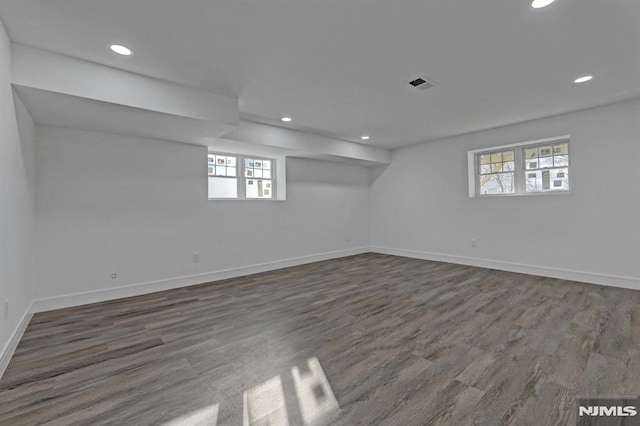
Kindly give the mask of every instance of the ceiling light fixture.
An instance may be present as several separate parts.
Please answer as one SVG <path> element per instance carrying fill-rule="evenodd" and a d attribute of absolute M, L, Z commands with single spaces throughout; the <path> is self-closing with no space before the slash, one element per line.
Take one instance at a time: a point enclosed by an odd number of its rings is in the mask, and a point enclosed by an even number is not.
<path fill-rule="evenodd" d="M 532 4 L 530 5 L 534 8 L 543 8 L 549 5 L 555 1 L 556 0 L 533 0 Z"/>
<path fill-rule="evenodd" d="M 581 83 L 589 81 L 594 77 L 591 75 L 586 75 L 575 79 L 574 82 L 575 83 Z"/>
<path fill-rule="evenodd" d="M 364 140 L 369 140 L 370 138 L 370 136 L 366 135 L 361 136 L 361 139 Z"/>
<path fill-rule="evenodd" d="M 292 118 L 287 116 L 283 117 L 281 119 L 282 122 L 291 122 L 292 120 Z"/>
<path fill-rule="evenodd" d="M 125 46 L 121 45 L 114 44 L 110 46 L 111 50 L 116 53 L 123 56 L 129 56 L 133 53 L 130 49 Z"/>

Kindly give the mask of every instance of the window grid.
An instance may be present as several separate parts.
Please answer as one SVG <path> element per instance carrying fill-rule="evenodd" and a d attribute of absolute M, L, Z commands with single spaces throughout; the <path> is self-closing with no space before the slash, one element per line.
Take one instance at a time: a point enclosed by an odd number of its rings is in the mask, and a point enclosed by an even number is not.
<path fill-rule="evenodd" d="M 481 153 L 476 156 L 477 160 L 477 168 L 479 176 L 476 179 L 478 183 L 477 192 L 484 195 L 491 194 L 507 194 L 514 193 L 515 189 L 515 150 L 512 149 Z"/>
<path fill-rule="evenodd" d="M 276 187 L 276 179 L 275 172 L 276 162 L 274 158 L 265 158 L 261 157 L 208 152 L 208 171 L 209 199 L 215 200 L 220 199 L 236 199 L 241 200 L 264 199 L 275 199 Z"/>
<path fill-rule="evenodd" d="M 270 159 L 253 157 L 245 157 L 244 165 L 245 189 L 245 197 L 248 199 L 272 199 L 274 191 L 272 178 L 273 174 L 272 168 L 274 161 Z"/>
<path fill-rule="evenodd" d="M 225 155 L 209 153 L 208 158 L 208 176 L 225 177 L 230 177 L 234 178 L 237 177 L 237 156 L 233 155 Z"/>
<path fill-rule="evenodd" d="M 469 170 L 473 175 L 473 179 L 470 178 L 470 191 L 470 196 L 503 196 L 528 195 L 569 192 L 569 152 L 570 136 L 566 136 L 530 142 L 513 144 L 481 150 L 469 151 Z"/>
<path fill-rule="evenodd" d="M 558 191 L 565 191 L 569 190 L 569 144 L 567 140 L 557 143 L 523 147 L 522 151 L 525 164 L 525 191 L 528 193 L 536 193 Z"/>

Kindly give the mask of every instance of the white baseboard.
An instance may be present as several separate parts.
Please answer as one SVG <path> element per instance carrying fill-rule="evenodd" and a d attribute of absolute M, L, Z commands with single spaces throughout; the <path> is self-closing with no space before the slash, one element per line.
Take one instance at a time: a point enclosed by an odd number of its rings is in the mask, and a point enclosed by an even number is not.
<path fill-rule="evenodd" d="M 385 247 L 372 246 L 328 252 L 235 268 L 200 274 L 191 275 L 124 286 L 39 299 L 34 300 L 29 314 L 134 296 L 237 277 L 331 259 L 370 252 L 474 266 L 581 282 L 640 290 L 640 278 L 628 277 L 569 270 L 486 259 Z M 17 336 L 16 345 L 28 323 L 28 318 L 25 324 L 20 324 L 12 339 Z M 4 349 L 2 363 L 8 349 Z M 6 344 L 8 348 L 13 340 Z"/>
<path fill-rule="evenodd" d="M 2 350 L 0 354 L 0 377 L 1 379 L 24 333 L 33 315 L 33 301 L 27 308 L 20 321 Z"/>
<path fill-rule="evenodd" d="M 47 311 L 134 296 L 210 282 L 248 275 L 320 261 L 332 259 L 369 252 L 369 247 L 356 248 L 323 253 L 258 264 L 206 273 L 179 277 L 105 289 L 70 294 L 40 299 L 36 299 L 33 304 L 33 313 Z"/>
<path fill-rule="evenodd" d="M 640 290 L 640 278 L 619 276 L 546 267 L 469 257 L 392 248 L 372 246 L 371 251 L 377 253 L 428 260 L 459 264 L 506 271 L 581 282 L 617 287 Z"/>

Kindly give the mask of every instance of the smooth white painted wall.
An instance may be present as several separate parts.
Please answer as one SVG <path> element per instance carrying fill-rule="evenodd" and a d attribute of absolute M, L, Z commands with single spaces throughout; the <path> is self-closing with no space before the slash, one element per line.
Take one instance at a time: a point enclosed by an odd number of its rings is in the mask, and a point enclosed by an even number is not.
<path fill-rule="evenodd" d="M 33 122 L 19 99 L 14 99 L 11 87 L 10 41 L 0 21 L 0 352 L 0 356 L 4 354 L 12 334 L 16 331 L 33 298 L 34 242 L 34 190 L 33 167 Z M 9 311 L 8 318 L 4 320 L 2 305 L 9 298 Z"/>
<path fill-rule="evenodd" d="M 38 231 L 36 295 L 39 299 L 211 272 L 303 256 L 369 246 L 369 173 L 366 167 L 311 160 L 287 159 L 287 201 L 207 201 L 206 148 L 179 143 L 60 128 L 36 126 L 36 222 Z M 201 262 L 192 262 L 192 252 L 199 252 Z M 117 280 L 109 278 L 113 271 L 118 273 Z"/>
<path fill-rule="evenodd" d="M 371 208 L 372 246 L 459 257 L 460 261 L 471 258 L 557 269 L 640 279 L 640 99 L 409 147 L 394 151 L 391 164 L 372 169 Z M 571 134 L 571 161 L 570 174 L 572 193 L 519 197 L 469 198 L 467 184 L 467 150 L 538 139 Z M 477 238 L 478 248 L 472 248 L 469 241 Z"/>

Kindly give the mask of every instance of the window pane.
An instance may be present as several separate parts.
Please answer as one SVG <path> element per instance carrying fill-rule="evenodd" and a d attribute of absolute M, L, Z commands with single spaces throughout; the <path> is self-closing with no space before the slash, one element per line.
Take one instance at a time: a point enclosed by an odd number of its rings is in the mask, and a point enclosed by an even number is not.
<path fill-rule="evenodd" d="M 568 154 L 568 143 L 564 143 L 558 144 L 553 146 L 553 154 L 556 155 L 564 155 Z"/>
<path fill-rule="evenodd" d="M 538 161 L 536 160 L 530 160 L 526 161 L 526 168 L 529 169 L 534 169 L 538 168 Z"/>
<path fill-rule="evenodd" d="M 483 164 L 481 165 L 480 166 L 480 174 L 487 174 L 491 173 L 491 165 L 489 164 Z"/>
<path fill-rule="evenodd" d="M 552 148 L 549 146 L 543 146 L 539 148 L 539 156 L 542 157 L 551 156 L 552 154 Z"/>
<path fill-rule="evenodd" d="M 490 159 L 490 155 L 486 154 L 482 155 L 480 155 L 480 163 L 481 165 L 485 164 L 489 164 L 491 162 Z"/>
<path fill-rule="evenodd" d="M 514 161 L 511 161 L 503 163 L 503 168 L 502 166 L 503 171 L 514 171 L 515 169 L 515 163 Z"/>
<path fill-rule="evenodd" d="M 502 160 L 502 153 L 494 153 L 496 154 L 491 154 L 491 161 L 492 163 L 501 162 Z"/>
<path fill-rule="evenodd" d="M 269 170 L 264 170 L 263 173 L 263 178 L 267 179 L 271 179 L 271 171 Z"/>
<path fill-rule="evenodd" d="M 533 172 L 526 172 L 525 186 L 527 192 L 536 192 L 541 190 L 541 171 L 535 171 Z"/>
<path fill-rule="evenodd" d="M 514 173 L 499 173 L 497 174 L 482 176 L 480 183 L 480 194 L 505 194 L 514 192 L 514 187 L 513 183 L 514 177 Z"/>
<path fill-rule="evenodd" d="M 236 175 L 236 168 L 234 167 L 227 167 L 226 170 L 226 176 L 233 177 L 237 176 Z"/>
<path fill-rule="evenodd" d="M 254 177 L 258 178 L 262 178 L 263 176 L 263 171 L 260 169 L 254 169 Z"/>
<path fill-rule="evenodd" d="M 569 190 L 569 178 L 568 169 L 557 169 L 552 172 L 552 178 L 553 182 L 552 187 L 555 190 Z"/>
<path fill-rule="evenodd" d="M 246 197 L 251 199 L 262 198 L 272 198 L 273 194 L 272 187 L 272 180 L 256 179 L 246 179 Z"/>
<path fill-rule="evenodd" d="M 528 159 L 537 159 L 538 155 L 538 149 L 536 148 L 529 148 L 525 149 L 525 158 Z"/>
<path fill-rule="evenodd" d="M 564 168 L 565 169 L 540 170 L 533 172 L 526 172 L 525 187 L 527 193 L 559 191 L 569 191 L 568 169 Z"/>
<path fill-rule="evenodd" d="M 491 164 L 491 169 L 492 173 L 502 172 L 502 163 L 493 163 L 495 164 Z"/>
<path fill-rule="evenodd" d="M 568 155 L 557 155 L 559 156 L 554 156 L 554 166 L 558 167 L 559 166 L 567 166 L 569 163 Z"/>
<path fill-rule="evenodd" d="M 208 169 L 208 173 L 209 175 L 213 175 L 214 173 L 214 167 L 209 166 Z"/>
<path fill-rule="evenodd" d="M 236 167 L 236 158 L 232 156 L 227 156 L 226 159 L 227 166 L 234 167 Z"/>
<path fill-rule="evenodd" d="M 503 161 L 513 161 L 514 159 L 514 151 L 505 151 L 507 152 L 503 152 Z"/>
<path fill-rule="evenodd" d="M 262 164 L 264 169 L 271 169 L 271 161 L 269 160 L 263 160 L 263 164 Z"/>
<path fill-rule="evenodd" d="M 208 179 L 208 198 L 237 198 L 237 179 L 228 178 L 212 177 L 210 176 Z"/>
<path fill-rule="evenodd" d="M 539 162 L 538 168 L 549 168 L 553 167 L 553 157 L 540 157 Z"/>

